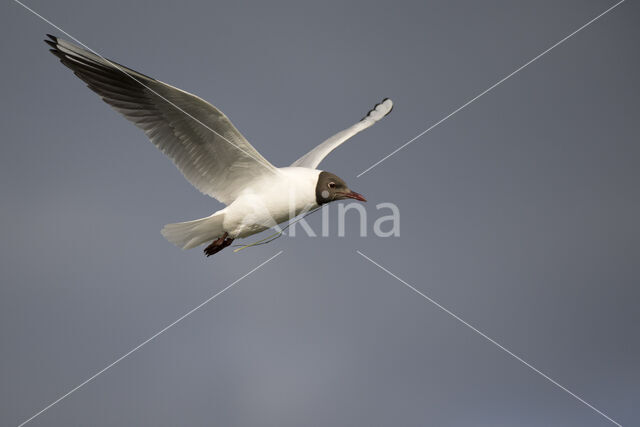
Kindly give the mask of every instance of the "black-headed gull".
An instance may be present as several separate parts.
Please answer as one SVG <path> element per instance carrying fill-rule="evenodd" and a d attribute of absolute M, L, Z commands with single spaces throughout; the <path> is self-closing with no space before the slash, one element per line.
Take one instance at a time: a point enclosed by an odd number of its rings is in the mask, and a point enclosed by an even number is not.
<path fill-rule="evenodd" d="M 389 98 L 374 106 L 362 120 L 331 137 L 297 160 L 288 167 L 278 168 L 269 163 L 241 134 L 221 111 L 203 99 L 94 54 L 67 41 L 48 35 L 52 53 L 57 57 L 106 102 L 141 129 L 158 148 L 171 159 L 189 182 L 200 191 L 228 205 L 208 217 L 191 221 L 166 225 L 162 230 L 163 237 L 185 250 L 213 241 L 203 250 L 208 257 L 230 245 L 235 238 L 243 238 L 267 229 L 328 202 L 350 198 L 365 201 L 363 196 L 349 189 L 346 183 L 334 174 L 316 169 L 320 162 L 334 149 L 353 136 L 376 123 L 391 111 L 393 104 Z"/>

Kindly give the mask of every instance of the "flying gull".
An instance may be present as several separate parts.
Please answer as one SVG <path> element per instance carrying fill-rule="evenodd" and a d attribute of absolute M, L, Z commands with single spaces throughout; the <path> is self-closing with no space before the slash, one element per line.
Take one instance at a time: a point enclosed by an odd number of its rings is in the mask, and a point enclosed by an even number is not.
<path fill-rule="evenodd" d="M 107 103 L 142 130 L 153 143 L 172 160 L 188 181 L 201 192 L 218 200 L 228 206 L 205 218 L 166 225 L 161 232 L 166 239 L 180 248 L 187 249 L 211 242 L 203 251 L 208 257 L 229 246 L 235 238 L 243 238 L 258 233 L 331 201 L 349 199 L 366 201 L 363 196 L 351 190 L 343 180 L 334 174 L 316 169 L 320 162 L 333 150 L 350 138 L 371 126 L 389 113 L 394 105 L 390 99 L 385 99 L 374 107 L 362 120 L 329 138 L 287 167 L 277 168 L 270 163 L 249 143 L 222 112 L 201 98 L 104 58 L 67 41 L 48 35 L 50 50 L 57 57 Z"/>

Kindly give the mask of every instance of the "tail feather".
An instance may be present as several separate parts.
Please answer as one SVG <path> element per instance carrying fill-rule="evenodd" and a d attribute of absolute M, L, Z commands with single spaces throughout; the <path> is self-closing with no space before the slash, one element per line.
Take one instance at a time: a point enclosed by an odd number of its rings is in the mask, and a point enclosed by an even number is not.
<path fill-rule="evenodd" d="M 161 231 L 162 235 L 169 241 L 175 245 L 183 249 L 190 249 L 198 246 L 204 243 L 218 238 L 224 234 L 223 225 L 224 214 L 217 212 L 211 216 L 191 221 L 169 224 L 165 225 Z"/>

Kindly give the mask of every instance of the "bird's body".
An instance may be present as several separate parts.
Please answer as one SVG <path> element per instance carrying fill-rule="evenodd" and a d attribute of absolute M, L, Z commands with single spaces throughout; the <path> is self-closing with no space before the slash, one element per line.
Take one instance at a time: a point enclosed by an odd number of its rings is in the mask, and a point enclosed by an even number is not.
<path fill-rule="evenodd" d="M 242 238 L 258 233 L 296 216 L 302 212 L 307 211 L 319 206 L 316 199 L 315 188 L 318 177 L 321 171 L 313 169 L 297 167 L 277 168 L 276 173 L 266 175 L 251 182 L 238 196 L 231 204 L 206 218 L 181 223 L 169 224 L 163 228 L 162 233 L 169 241 L 185 249 L 191 248 L 221 236 L 226 232 L 229 239 Z"/>
<path fill-rule="evenodd" d="M 224 212 L 225 219 L 223 223 L 224 231 L 234 238 L 243 238 L 264 230 L 298 215 L 303 211 L 307 211 L 319 206 L 316 199 L 315 189 L 320 170 L 298 167 L 278 168 L 277 173 L 254 181 L 242 192 L 236 200 L 220 212 Z"/>
<path fill-rule="evenodd" d="M 213 241 L 204 251 L 209 256 L 229 245 L 234 239 L 246 237 L 265 230 L 325 203 L 348 198 L 364 201 L 362 196 L 350 190 L 342 180 L 333 174 L 317 169 L 318 164 L 330 152 L 349 138 L 372 125 L 391 111 L 392 103 L 388 98 L 379 103 L 359 122 L 328 139 L 288 167 L 278 168 L 269 163 L 240 133 L 220 110 L 198 97 L 113 62 L 68 42 L 49 35 L 50 40 L 44 40 L 52 47 L 51 51 L 56 56 L 106 102 L 145 132 L 149 139 L 171 159 L 191 183 L 202 192 L 228 205 L 208 217 L 192 221 L 165 225 L 161 233 L 171 242 L 186 250 Z"/>

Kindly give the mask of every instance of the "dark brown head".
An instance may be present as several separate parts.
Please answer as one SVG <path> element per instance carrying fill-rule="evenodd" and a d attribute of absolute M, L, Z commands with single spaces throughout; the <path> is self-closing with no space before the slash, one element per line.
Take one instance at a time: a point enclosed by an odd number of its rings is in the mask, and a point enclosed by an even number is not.
<path fill-rule="evenodd" d="M 342 179 L 335 175 L 326 171 L 322 171 L 319 175 L 316 187 L 316 200 L 319 206 L 320 205 L 331 202 L 331 201 L 348 199 L 349 198 L 365 202 L 367 201 L 363 196 L 349 189 L 346 183 Z"/>

